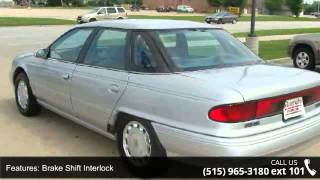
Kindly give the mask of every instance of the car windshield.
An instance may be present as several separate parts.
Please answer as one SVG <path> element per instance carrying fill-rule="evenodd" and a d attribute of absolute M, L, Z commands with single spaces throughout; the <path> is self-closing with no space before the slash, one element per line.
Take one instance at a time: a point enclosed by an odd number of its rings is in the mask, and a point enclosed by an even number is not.
<path fill-rule="evenodd" d="M 262 60 L 253 53 L 247 47 L 224 30 L 214 29 L 189 29 L 187 30 L 174 30 L 156 31 L 156 35 L 160 40 L 168 57 L 179 71 L 189 71 L 207 69 L 219 67 L 244 65 L 260 63 Z"/>
<path fill-rule="evenodd" d="M 101 8 L 95 8 L 91 10 L 87 13 L 95 13 Z"/>
<path fill-rule="evenodd" d="M 213 14 L 214 17 L 221 16 L 225 15 L 227 13 L 223 12 L 221 12 Z"/>

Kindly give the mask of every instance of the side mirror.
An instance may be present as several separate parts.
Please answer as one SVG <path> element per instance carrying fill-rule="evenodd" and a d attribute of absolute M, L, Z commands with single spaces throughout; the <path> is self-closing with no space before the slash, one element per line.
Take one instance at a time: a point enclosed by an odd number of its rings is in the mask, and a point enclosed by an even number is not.
<path fill-rule="evenodd" d="M 48 48 L 44 48 L 46 49 L 41 49 L 36 52 L 35 56 L 39 58 L 46 59 L 48 58 L 49 50 Z"/>

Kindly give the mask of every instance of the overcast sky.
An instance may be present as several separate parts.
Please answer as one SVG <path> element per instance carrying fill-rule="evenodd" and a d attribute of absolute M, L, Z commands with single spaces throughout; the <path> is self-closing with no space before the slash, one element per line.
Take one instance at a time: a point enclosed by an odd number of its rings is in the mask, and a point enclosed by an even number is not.
<path fill-rule="evenodd" d="M 309 4 L 313 3 L 314 0 L 303 0 L 307 3 L 311 3 Z"/>

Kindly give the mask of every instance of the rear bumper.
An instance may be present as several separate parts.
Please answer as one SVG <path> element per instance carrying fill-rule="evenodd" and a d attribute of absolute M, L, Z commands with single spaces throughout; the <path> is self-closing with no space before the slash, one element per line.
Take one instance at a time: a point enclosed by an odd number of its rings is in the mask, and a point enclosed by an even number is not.
<path fill-rule="evenodd" d="M 166 150 L 169 156 L 190 156 L 194 157 L 201 156 L 272 156 L 281 156 L 294 155 L 295 153 L 303 148 L 309 147 L 310 143 L 319 142 L 320 140 L 320 116 L 319 114 L 304 121 L 276 130 L 251 136 L 235 138 L 224 138 L 205 135 L 178 129 L 155 123 L 152 124 L 157 134 L 160 141 Z"/>

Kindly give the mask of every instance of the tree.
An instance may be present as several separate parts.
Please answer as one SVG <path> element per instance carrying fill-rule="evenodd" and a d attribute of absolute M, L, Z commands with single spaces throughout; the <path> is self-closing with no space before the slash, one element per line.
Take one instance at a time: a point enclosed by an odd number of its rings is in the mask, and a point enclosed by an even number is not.
<path fill-rule="evenodd" d="M 213 6 L 222 6 L 225 2 L 225 0 L 208 0 L 208 3 Z"/>
<path fill-rule="evenodd" d="M 287 0 L 286 4 L 287 4 L 288 7 L 294 16 L 295 15 L 297 17 L 299 17 L 301 12 L 302 12 L 303 8 L 303 0 Z"/>
<path fill-rule="evenodd" d="M 318 4 L 319 2 L 314 1 L 313 4 L 304 4 L 304 13 L 309 14 L 313 12 L 317 12 L 318 10 Z"/>
<path fill-rule="evenodd" d="M 61 1 L 59 0 L 49 0 L 47 2 L 49 7 L 50 6 L 60 6 L 61 5 Z"/>
<path fill-rule="evenodd" d="M 265 0 L 265 4 L 266 10 L 267 8 L 270 12 L 270 14 L 272 14 L 277 11 L 281 11 L 282 8 L 285 3 L 284 0 Z"/>
<path fill-rule="evenodd" d="M 230 7 L 230 6 L 234 7 L 238 7 L 240 8 L 240 12 L 242 15 L 243 11 L 243 10 L 246 4 L 247 4 L 247 0 L 225 0 L 223 4 L 225 7 Z"/>

